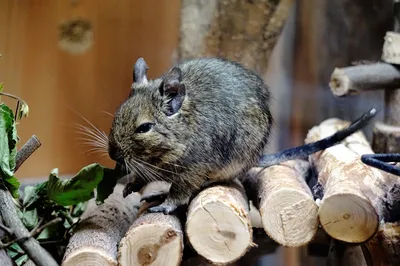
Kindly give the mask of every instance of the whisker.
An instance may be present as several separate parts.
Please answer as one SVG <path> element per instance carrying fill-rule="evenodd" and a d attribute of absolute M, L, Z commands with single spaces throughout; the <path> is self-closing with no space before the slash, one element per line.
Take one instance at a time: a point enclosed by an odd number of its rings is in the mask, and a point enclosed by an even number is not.
<path fill-rule="evenodd" d="M 99 135 L 98 133 L 87 127 L 79 124 L 77 124 L 76 127 L 77 132 L 83 134 L 87 136 L 91 136 L 97 139 L 103 141 L 101 142 L 107 143 L 108 141 L 108 137 L 103 134 Z"/>
<path fill-rule="evenodd" d="M 104 149 L 106 152 L 108 149 L 108 147 L 103 144 L 93 140 L 84 138 L 77 138 L 74 140 L 81 140 L 84 142 L 79 142 L 85 145 L 93 147 L 98 147 Z"/>
<path fill-rule="evenodd" d="M 98 133 L 104 135 L 105 137 L 105 133 L 101 131 L 92 123 L 82 115 L 80 114 L 76 111 L 72 109 L 73 112 L 75 113 L 84 120 L 91 126 L 92 126 L 94 130 L 98 132 Z"/>
<path fill-rule="evenodd" d="M 106 111 L 100 111 L 103 113 L 110 115 L 112 117 L 114 117 L 114 115 Z"/>

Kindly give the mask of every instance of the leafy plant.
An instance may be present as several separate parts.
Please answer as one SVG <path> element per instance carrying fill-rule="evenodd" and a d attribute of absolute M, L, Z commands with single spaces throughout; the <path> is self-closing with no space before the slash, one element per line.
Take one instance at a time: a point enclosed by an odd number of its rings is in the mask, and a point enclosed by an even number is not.
<path fill-rule="evenodd" d="M 58 244 L 57 247 L 65 247 L 70 236 L 81 215 L 85 211 L 88 201 L 94 198 L 96 193 L 96 203 L 101 204 L 113 191 L 118 179 L 122 177 L 122 173 L 114 169 L 107 168 L 97 163 L 90 164 L 84 167 L 75 175 L 68 179 L 59 179 L 57 167 L 52 170 L 47 181 L 31 186 L 26 186 L 21 197 L 20 184 L 15 175 L 17 152 L 17 144 L 19 140 L 17 133 L 17 125 L 19 120 L 28 115 L 29 107 L 23 100 L 13 95 L 2 92 L 4 84 L 0 84 L 0 95 L 7 96 L 19 100 L 15 113 L 2 101 L 0 105 L 0 180 L 18 202 L 16 206 L 17 212 L 24 225 L 31 233 L 45 248 L 47 244 Z M 9 255 L 17 265 L 23 265 L 29 258 L 16 242 L 6 248 Z M 51 254 L 60 260 L 64 249 L 53 250 L 54 245 L 50 245 L 46 248 L 52 250 Z M 6 236 L 2 243 L 11 241 L 10 236 Z"/>

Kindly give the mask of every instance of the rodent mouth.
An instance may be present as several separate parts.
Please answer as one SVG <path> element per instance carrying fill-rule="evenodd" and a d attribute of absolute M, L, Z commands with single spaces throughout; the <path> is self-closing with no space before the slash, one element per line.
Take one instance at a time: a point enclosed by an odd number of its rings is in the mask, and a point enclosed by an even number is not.
<path fill-rule="evenodd" d="M 156 157 L 151 157 L 153 158 L 149 158 L 149 163 L 153 165 L 158 165 L 162 163 L 162 160 L 160 158 Z"/>

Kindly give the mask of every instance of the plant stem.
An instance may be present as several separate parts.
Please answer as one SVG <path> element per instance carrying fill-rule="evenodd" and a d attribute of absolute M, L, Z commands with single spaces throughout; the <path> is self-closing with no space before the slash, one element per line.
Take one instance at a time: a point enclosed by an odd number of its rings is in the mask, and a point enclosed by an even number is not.
<path fill-rule="evenodd" d="M 16 156 L 16 165 L 14 171 L 14 173 L 18 170 L 21 165 L 25 162 L 25 160 L 31 156 L 33 152 L 41 146 L 41 143 L 38 138 L 34 135 L 23 145 L 23 146 L 18 152 Z"/>

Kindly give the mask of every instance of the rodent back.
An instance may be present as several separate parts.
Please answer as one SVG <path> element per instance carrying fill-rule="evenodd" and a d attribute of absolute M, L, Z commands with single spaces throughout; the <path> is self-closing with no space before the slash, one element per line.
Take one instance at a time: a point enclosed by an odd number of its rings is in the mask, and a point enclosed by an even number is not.
<path fill-rule="evenodd" d="M 195 142 L 190 144 L 201 153 L 197 156 L 192 156 L 193 160 L 203 159 L 208 163 L 219 161 L 225 164 L 233 160 L 254 159 L 256 153 L 263 149 L 267 142 L 272 121 L 269 105 L 269 90 L 262 80 L 258 75 L 235 62 L 216 58 L 201 58 L 182 63 L 178 66 L 182 69 L 183 77 L 182 83 L 186 84 L 187 97 L 182 107 L 181 114 L 191 130 L 184 133 L 191 133 L 190 139 Z"/>

